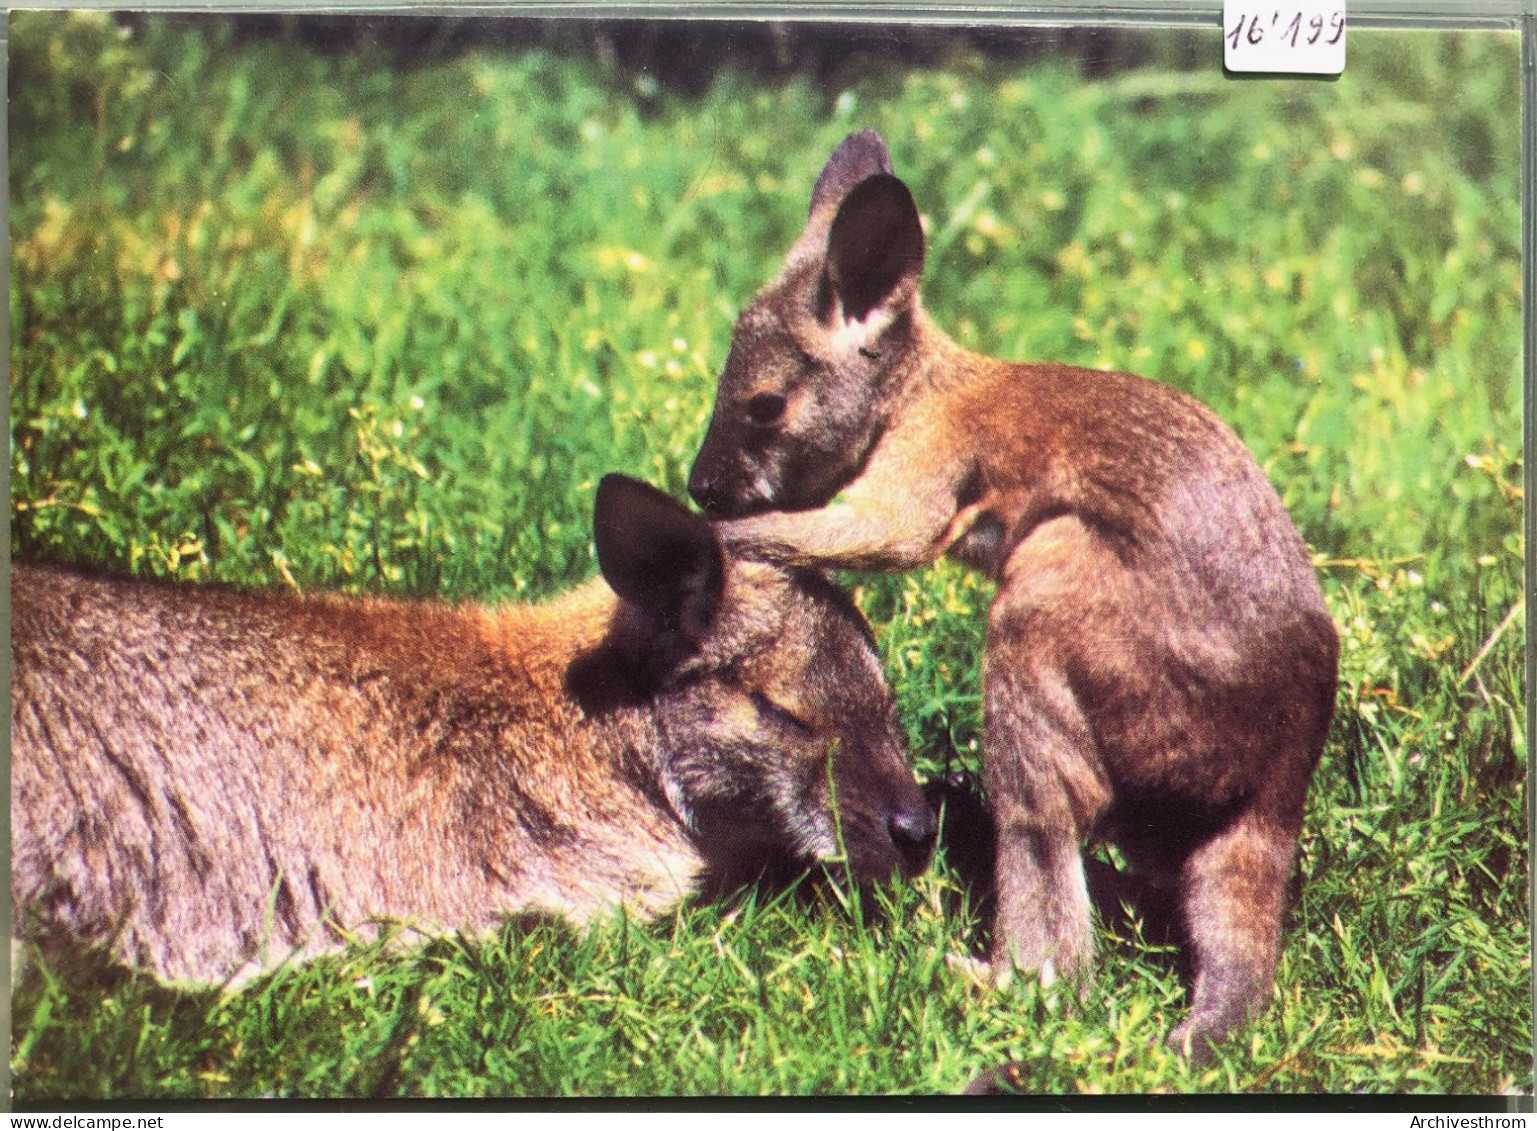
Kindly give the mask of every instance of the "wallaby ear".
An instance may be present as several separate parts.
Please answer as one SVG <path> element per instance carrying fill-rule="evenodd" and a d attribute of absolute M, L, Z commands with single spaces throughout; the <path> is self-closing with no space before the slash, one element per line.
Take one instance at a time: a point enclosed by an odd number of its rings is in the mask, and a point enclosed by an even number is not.
<path fill-rule="evenodd" d="M 610 474 L 601 479 L 596 495 L 593 530 L 600 572 L 615 593 L 654 622 L 657 631 L 686 646 L 696 645 L 709 629 L 719 608 L 724 582 L 724 553 L 715 531 L 706 519 L 650 485 L 624 475 Z"/>
<path fill-rule="evenodd" d="M 904 182 L 890 174 L 879 174 L 863 180 L 847 194 L 834 219 L 828 236 L 826 279 L 833 296 L 838 300 L 843 321 L 864 322 L 878 306 L 895 311 L 916 296 L 924 259 L 924 240 L 918 210 Z"/>
<path fill-rule="evenodd" d="M 868 129 L 848 136 L 831 154 L 815 184 L 811 199 L 810 214 L 815 215 L 819 210 L 839 203 L 850 190 L 868 178 L 882 173 L 890 174 L 892 170 L 888 151 L 883 140 L 876 131 Z"/>

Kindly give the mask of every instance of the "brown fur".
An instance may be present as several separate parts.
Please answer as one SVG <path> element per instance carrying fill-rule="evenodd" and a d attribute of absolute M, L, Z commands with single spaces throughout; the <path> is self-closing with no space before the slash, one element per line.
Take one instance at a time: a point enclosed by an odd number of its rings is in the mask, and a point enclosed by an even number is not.
<path fill-rule="evenodd" d="M 708 523 L 644 485 L 610 476 L 600 488 L 595 528 L 604 578 L 543 606 L 491 609 L 373 600 L 243 593 L 88 576 L 55 567 L 16 565 L 12 579 L 13 918 L 19 930 L 45 946 L 91 947 L 171 981 L 215 982 L 336 947 L 343 936 L 388 919 L 426 930 L 485 930 L 514 913 L 546 913 L 580 921 L 617 907 L 653 915 L 718 876 L 744 878 L 777 859 L 802 864 L 837 854 L 828 778 L 831 772 L 851 870 L 864 879 L 922 866 L 934 823 L 910 771 L 866 625 L 843 595 L 819 577 L 725 558 Z"/>
<path fill-rule="evenodd" d="M 871 569 L 912 569 L 949 552 L 997 580 L 985 654 L 985 776 L 998 831 L 998 918 L 990 976 L 1004 978 L 1013 966 L 1081 975 L 1093 952 L 1080 846 L 1087 838 L 1113 839 L 1132 862 L 1178 888 L 1197 969 L 1192 1013 L 1172 1040 L 1195 1054 L 1264 1007 L 1277 962 L 1282 904 L 1309 781 L 1327 734 L 1335 693 L 1338 640 L 1303 543 L 1262 471 L 1231 431 L 1192 397 L 1135 376 L 1050 364 L 1010 364 L 964 352 L 932 324 L 917 298 L 924 246 L 916 208 L 875 134 L 866 131 L 836 150 L 817 185 L 809 223 L 780 276 L 742 313 L 718 390 L 713 419 L 691 475 L 690 491 L 713 515 L 744 516 L 723 525 L 728 543 L 770 560 Z"/>

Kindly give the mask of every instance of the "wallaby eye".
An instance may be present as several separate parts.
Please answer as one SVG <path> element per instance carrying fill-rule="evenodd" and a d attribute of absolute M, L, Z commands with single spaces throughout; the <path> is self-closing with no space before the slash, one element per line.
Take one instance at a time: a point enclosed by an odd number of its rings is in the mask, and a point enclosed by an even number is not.
<path fill-rule="evenodd" d="M 870 360 L 879 360 L 879 353 L 862 346 L 858 348 L 858 353 L 863 357 Z"/>
<path fill-rule="evenodd" d="M 783 416 L 787 403 L 784 395 L 771 392 L 761 392 L 752 396 L 747 403 L 747 411 L 749 419 L 754 425 L 767 426 L 778 423 Z"/>
<path fill-rule="evenodd" d="M 764 716 L 788 728 L 804 737 L 812 737 L 815 733 L 814 727 L 786 708 L 776 703 L 760 692 L 754 691 L 751 695 L 751 699 L 756 709 Z"/>

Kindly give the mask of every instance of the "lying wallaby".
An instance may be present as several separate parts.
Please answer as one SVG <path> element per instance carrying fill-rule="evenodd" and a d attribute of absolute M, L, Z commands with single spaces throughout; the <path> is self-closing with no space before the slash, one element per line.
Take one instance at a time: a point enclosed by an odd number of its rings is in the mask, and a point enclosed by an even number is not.
<path fill-rule="evenodd" d="M 338 946 L 343 935 L 388 919 L 427 929 L 483 930 L 516 913 L 549 913 L 580 921 L 612 907 L 655 914 L 717 875 L 747 876 L 769 860 L 828 861 L 846 847 L 849 873 L 864 880 L 920 869 L 932 844 L 935 823 L 912 775 L 867 626 L 846 596 L 820 576 L 726 557 L 709 523 L 645 484 L 610 475 L 598 487 L 594 531 L 602 579 L 544 606 L 486 609 L 325 597 L 305 599 L 91 577 L 52 567 L 16 565 L 12 582 L 12 922 L 39 945 L 82 944 L 170 981 L 217 982 Z"/>
<path fill-rule="evenodd" d="M 1277 965 L 1283 902 L 1308 786 L 1333 714 L 1338 641 L 1304 545 L 1260 468 L 1229 429 L 1193 398 L 1138 377 L 1053 364 L 1010 364 L 965 352 L 934 326 L 918 302 L 924 250 L 919 214 L 877 134 L 851 136 L 832 155 L 814 187 L 809 222 L 781 273 L 741 314 L 719 386 L 713 417 L 690 478 L 690 493 L 714 516 L 747 516 L 720 527 L 729 545 L 774 561 L 879 570 L 916 567 L 949 552 L 997 580 L 985 655 L 985 778 L 998 829 L 998 917 L 988 977 L 1003 979 L 1014 966 L 1081 975 L 1093 949 L 1080 843 L 1098 837 L 1116 842 L 1130 862 L 1177 885 L 1196 966 L 1192 1013 L 1170 1039 L 1192 1055 L 1262 1009 Z"/>

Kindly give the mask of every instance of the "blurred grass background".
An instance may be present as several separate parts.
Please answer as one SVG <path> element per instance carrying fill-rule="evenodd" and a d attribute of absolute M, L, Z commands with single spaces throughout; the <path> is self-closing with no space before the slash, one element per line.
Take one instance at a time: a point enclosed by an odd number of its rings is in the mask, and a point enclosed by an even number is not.
<path fill-rule="evenodd" d="M 924 212 L 930 243 L 924 301 L 960 342 L 987 353 L 1133 370 L 1194 392 L 1231 423 L 1263 463 L 1313 550 L 1344 641 L 1340 714 L 1310 804 L 1296 910 L 1274 1010 L 1215 1069 L 1195 1074 L 1156 1046 L 1184 1006 L 1177 978 L 1154 947 L 1110 943 L 1088 1005 L 1074 1013 L 1048 991 L 979 999 L 946 978 L 936 958 L 972 930 L 949 865 L 895 892 L 886 918 L 780 905 L 688 910 L 666 925 L 566 940 L 552 969 L 539 932 L 281 974 L 236 998 L 162 1004 L 144 984 L 104 991 L 53 980 L 17 1003 L 12 1051 L 18 1099 L 68 1094 L 948 1091 L 1004 1054 L 1038 1061 L 1040 1089 L 1530 1090 L 1531 1082 L 1523 663 L 1518 40 L 1499 33 L 1351 32 L 1349 68 L 1339 81 L 1225 79 L 1218 34 L 775 26 L 14 15 L 10 19 L 11 547 L 14 552 L 175 579 L 500 599 L 543 597 L 591 574 L 590 496 L 601 473 L 621 468 L 682 495 L 736 311 L 779 266 L 826 154 L 850 130 L 879 128 Z M 945 563 L 913 576 L 851 579 L 878 632 L 922 773 L 976 765 L 984 580 Z M 710 982 L 710 1009 L 635 989 L 647 966 Z M 619 937 L 649 957 L 609 959 Z"/>

